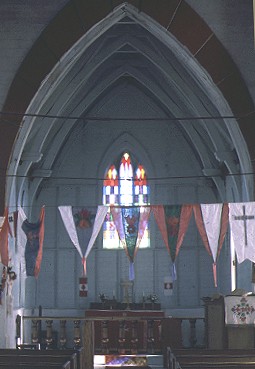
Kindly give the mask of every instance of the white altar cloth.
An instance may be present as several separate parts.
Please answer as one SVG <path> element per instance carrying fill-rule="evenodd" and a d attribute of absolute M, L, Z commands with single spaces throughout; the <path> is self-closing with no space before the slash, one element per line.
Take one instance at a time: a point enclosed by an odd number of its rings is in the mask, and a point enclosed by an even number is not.
<path fill-rule="evenodd" d="M 250 324 L 255 325 L 255 296 L 227 296 L 224 298 L 225 308 L 225 325 L 243 325 Z"/>

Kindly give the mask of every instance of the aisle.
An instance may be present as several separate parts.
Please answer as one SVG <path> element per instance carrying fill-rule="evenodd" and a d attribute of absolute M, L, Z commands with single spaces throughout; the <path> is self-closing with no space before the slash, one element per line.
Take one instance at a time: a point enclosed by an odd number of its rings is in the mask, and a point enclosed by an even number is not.
<path fill-rule="evenodd" d="M 127 368 L 127 367 L 143 369 L 164 369 L 163 359 L 163 355 L 145 355 L 147 354 L 139 355 L 119 355 L 94 355 L 94 369 L 106 369 Z"/>

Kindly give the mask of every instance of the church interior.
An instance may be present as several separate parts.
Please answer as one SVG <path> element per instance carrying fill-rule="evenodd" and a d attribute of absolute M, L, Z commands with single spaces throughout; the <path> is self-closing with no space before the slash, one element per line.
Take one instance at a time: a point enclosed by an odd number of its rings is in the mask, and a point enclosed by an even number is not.
<path fill-rule="evenodd" d="M 252 0 L 74 0 L 2 0 L 0 7 L 1 32 L 0 91 L 0 213 L 1 219 L 0 242 L 0 332 L 0 369 L 4 350 L 56 351 L 84 347 L 79 364 L 70 363 L 60 368 L 80 368 L 126 366 L 175 369 L 180 368 L 206 368 L 199 362 L 203 350 L 242 351 L 255 349 L 255 267 L 255 204 L 254 200 L 255 138 L 255 95 L 254 4 Z M 193 357 L 193 367 L 183 356 L 186 349 L 199 351 L 199 359 Z M 163 360 L 161 364 L 152 362 L 154 355 Z M 127 356 L 130 363 L 117 361 Z M 179 361 L 177 366 L 174 353 Z"/>

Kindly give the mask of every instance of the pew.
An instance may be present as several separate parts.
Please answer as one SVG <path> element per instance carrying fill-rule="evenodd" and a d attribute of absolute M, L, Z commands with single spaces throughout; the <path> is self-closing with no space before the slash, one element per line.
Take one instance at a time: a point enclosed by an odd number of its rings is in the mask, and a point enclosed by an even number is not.
<path fill-rule="evenodd" d="M 255 350 L 251 349 L 225 349 L 221 350 L 203 349 L 176 349 L 172 350 L 168 346 L 167 352 L 166 365 L 167 369 L 179 369 L 177 368 L 186 369 L 214 369 L 218 368 L 227 369 L 255 369 Z"/>
<path fill-rule="evenodd" d="M 51 362 L 45 363 L 35 362 L 31 363 L 23 362 L 18 362 L 11 358 L 9 358 L 9 362 L 5 363 L 0 362 L 0 369 L 70 369 L 70 361 L 67 361 L 63 363 L 57 363 Z"/>
<path fill-rule="evenodd" d="M 181 358 L 181 360 L 177 359 L 179 366 L 183 369 L 216 369 L 220 368 L 225 369 L 247 369 L 245 368 L 255 369 L 255 361 L 254 357 L 250 358 L 227 358 L 219 357 L 221 358 L 215 357 L 206 358 L 202 357 L 198 358 Z"/>
<path fill-rule="evenodd" d="M 51 368 L 57 367 L 57 364 L 60 368 L 73 369 L 83 369 L 82 349 L 47 350 L 20 349 L 0 349 L 0 369 L 8 363 L 12 365 L 13 361 L 18 368 L 21 365 L 26 364 L 27 367 L 31 363 L 36 364 L 35 367 L 41 368 L 40 365 Z"/>
<path fill-rule="evenodd" d="M 34 365 L 34 364 L 38 365 L 38 364 L 47 366 L 51 366 L 63 365 L 69 361 L 69 365 L 70 369 L 73 369 L 73 365 L 71 365 L 71 362 L 72 358 L 68 359 L 70 358 L 63 356 L 28 356 L 30 355 L 22 356 L 14 356 L 10 355 L 8 356 L 1 356 L 0 359 L 0 365 L 5 364 L 11 363 L 13 362 L 17 364 L 17 365 L 21 364 Z"/>

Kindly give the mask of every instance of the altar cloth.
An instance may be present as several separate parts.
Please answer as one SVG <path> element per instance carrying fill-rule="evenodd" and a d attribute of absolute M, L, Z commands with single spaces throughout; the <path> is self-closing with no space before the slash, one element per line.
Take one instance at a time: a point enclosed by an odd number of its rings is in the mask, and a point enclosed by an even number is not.
<path fill-rule="evenodd" d="M 225 325 L 255 325 L 255 296 L 227 296 L 224 298 L 225 310 Z"/>

